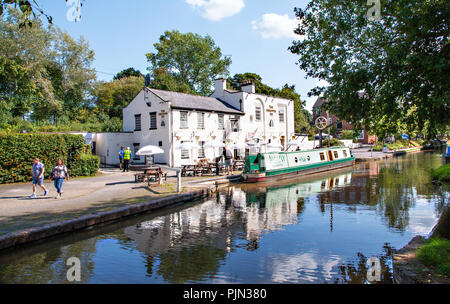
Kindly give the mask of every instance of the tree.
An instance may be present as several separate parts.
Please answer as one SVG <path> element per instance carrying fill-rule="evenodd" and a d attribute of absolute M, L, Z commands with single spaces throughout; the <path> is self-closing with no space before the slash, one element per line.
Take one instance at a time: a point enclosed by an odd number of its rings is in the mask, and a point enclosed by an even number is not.
<path fill-rule="evenodd" d="M 147 59 L 150 64 L 149 68 L 150 74 L 153 80 L 161 70 L 167 71 L 176 81 L 188 85 L 191 90 L 203 95 L 209 95 L 213 84 L 213 80 L 221 76 L 226 76 L 229 74 L 228 69 L 231 63 L 231 59 L 227 57 L 223 58 L 221 50 L 209 35 L 203 37 L 197 34 L 189 33 L 184 34 L 175 30 L 173 31 L 167 31 L 160 37 L 159 42 L 154 44 L 156 52 L 146 54 Z"/>
<path fill-rule="evenodd" d="M 46 67 L 49 62 L 49 58 L 52 57 L 52 51 L 48 43 L 51 39 L 51 33 L 42 27 L 40 21 L 35 22 L 36 26 L 32 28 L 25 28 L 19 31 L 20 18 L 20 14 L 17 9 L 9 9 L 9 13 L 0 20 L 0 94 L 2 118 L 1 123 L 12 117 L 22 117 L 33 109 L 34 105 L 40 101 L 47 106 L 53 104 L 57 104 L 52 87 L 46 77 L 47 73 Z"/>
<path fill-rule="evenodd" d="M 90 50 L 87 42 L 82 38 L 75 40 L 70 35 L 56 27 L 45 28 L 39 19 L 33 19 L 33 26 L 20 29 L 21 14 L 17 9 L 11 8 L 0 20 L 0 104 L 2 112 L 8 114 L 0 115 L 1 124 L 14 117 L 23 117 L 28 113 L 36 121 L 48 120 L 52 118 L 56 120 L 60 119 L 75 120 L 79 118 L 80 110 L 89 108 L 91 89 L 96 77 L 95 72 L 91 67 L 94 57 L 94 52 Z"/>
<path fill-rule="evenodd" d="M 380 20 L 369 21 L 366 17 L 367 11 L 366 0 L 317 0 L 309 3 L 305 9 L 295 9 L 299 22 L 299 27 L 295 32 L 304 38 L 293 43 L 289 51 L 300 56 L 298 64 L 309 76 L 327 81 L 330 85 L 326 87 L 316 87 L 309 93 L 313 95 L 323 94 L 330 102 L 325 106 L 332 112 L 341 118 L 358 125 L 364 124 L 371 132 L 382 126 L 384 134 L 400 123 L 408 123 L 410 129 L 425 130 L 430 136 L 450 123 L 450 89 L 450 62 L 449 45 L 450 3 L 446 0 L 382 0 Z"/>
<path fill-rule="evenodd" d="M 195 91 L 188 85 L 177 77 L 176 77 L 163 68 L 160 68 L 153 71 L 153 75 L 149 84 L 149 87 L 156 89 L 171 91 L 190 94 L 199 94 Z"/>
<path fill-rule="evenodd" d="M 232 78 L 228 78 L 227 85 L 230 88 L 236 90 L 241 90 L 243 84 L 250 80 L 254 82 L 255 86 L 255 93 L 260 94 L 284 98 L 289 99 L 294 101 L 294 111 L 295 131 L 298 133 L 306 132 L 309 127 L 309 121 L 313 118 L 310 118 L 309 112 L 303 109 L 304 105 L 304 101 L 301 100 L 301 96 L 295 90 L 295 85 L 290 85 L 286 84 L 280 89 L 276 89 L 269 86 L 263 83 L 260 75 L 253 73 L 245 73 L 243 74 L 235 74 Z"/>
<path fill-rule="evenodd" d="M 122 118 L 122 109 L 128 105 L 144 87 L 144 77 L 139 77 L 132 76 L 118 79 L 105 83 L 103 82 L 98 84 L 93 94 L 95 97 L 95 103 L 99 112 L 107 113 L 111 117 Z"/>
<path fill-rule="evenodd" d="M 140 71 L 135 69 L 131 67 L 127 69 L 125 69 L 120 72 L 115 76 L 114 75 L 114 80 L 116 80 L 132 76 L 137 77 L 145 77 Z"/>

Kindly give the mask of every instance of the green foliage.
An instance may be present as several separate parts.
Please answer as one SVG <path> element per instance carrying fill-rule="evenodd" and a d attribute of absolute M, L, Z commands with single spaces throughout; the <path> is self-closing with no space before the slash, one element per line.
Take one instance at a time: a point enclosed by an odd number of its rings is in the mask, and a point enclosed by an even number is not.
<path fill-rule="evenodd" d="M 353 124 L 362 124 L 371 132 L 383 138 L 388 134 L 394 134 L 402 129 L 424 132 L 430 137 L 434 137 L 439 131 L 446 128 L 450 122 L 450 86 L 450 60 L 449 43 L 450 5 L 448 0 L 384 0 L 381 4 L 381 20 L 369 21 L 365 18 L 369 8 L 365 0 L 317 0 L 309 3 L 305 9 L 295 9 L 300 24 L 295 33 L 305 38 L 294 42 L 290 48 L 291 52 L 300 56 L 299 67 L 306 72 L 307 76 L 326 80 L 330 85 L 326 87 L 316 87 L 309 93 L 318 96 L 322 94 L 330 101 L 326 106 L 332 113 Z"/>
<path fill-rule="evenodd" d="M 35 17 L 38 15 L 42 15 L 46 17 L 49 24 L 52 24 L 52 17 L 44 13 L 43 9 L 40 9 L 35 0 L 31 1 L 25 0 L 0 0 L 0 16 L 2 16 L 5 8 L 8 6 L 12 6 L 16 7 L 18 6 L 22 14 L 21 22 L 19 24 L 20 28 L 31 28 L 33 24 L 31 17 Z M 33 2 L 34 6 L 31 6 Z"/>
<path fill-rule="evenodd" d="M 450 182 L 450 164 L 446 164 L 438 168 L 439 169 L 432 170 L 432 176 L 433 180 L 438 180 L 442 182 Z"/>
<path fill-rule="evenodd" d="M 131 67 L 126 69 L 125 69 L 118 73 L 114 76 L 114 80 L 118 80 L 123 78 L 132 77 L 136 77 L 140 78 L 140 77 L 144 78 L 145 77 L 140 71 Z"/>
<path fill-rule="evenodd" d="M 198 95 L 198 92 L 194 91 L 190 86 L 181 80 L 177 77 L 168 72 L 167 69 L 162 68 L 158 68 L 153 71 L 152 75 L 153 75 L 150 82 L 149 87 L 156 89 L 184 93 Z"/>
<path fill-rule="evenodd" d="M 108 114 L 109 117 L 113 117 L 122 118 L 123 113 L 122 111 L 136 96 L 142 89 L 144 87 L 145 81 L 143 77 L 128 76 L 130 77 L 124 77 L 105 83 L 99 83 L 93 93 L 95 97 L 96 109 L 97 111 Z"/>
<path fill-rule="evenodd" d="M 45 166 L 46 171 L 45 176 L 48 176 L 58 158 L 62 158 L 67 166 L 71 176 L 90 175 L 98 170 L 99 166 L 99 162 L 98 157 L 85 154 L 87 151 L 84 143 L 84 139 L 82 135 L 62 134 L 0 134 L 0 184 L 5 183 L 23 182 L 31 180 L 31 168 L 33 159 L 38 157 Z M 98 161 L 94 161 L 95 157 Z"/>
<path fill-rule="evenodd" d="M 335 138 L 333 138 L 329 141 L 328 139 L 323 140 L 322 145 L 325 146 L 333 147 L 334 146 L 344 146 L 344 144 L 342 142 Z"/>
<path fill-rule="evenodd" d="M 94 155 L 84 154 L 84 153 L 80 155 L 80 156 L 77 160 L 77 161 L 72 164 L 70 174 L 74 175 L 75 176 L 93 176 L 98 171 L 100 164 L 100 159 L 98 156 Z"/>
<path fill-rule="evenodd" d="M 403 139 L 401 139 L 394 142 L 395 143 L 390 143 L 386 144 L 388 150 L 391 150 L 389 151 L 404 149 L 418 147 L 424 142 L 422 141 L 410 141 Z M 378 142 L 376 145 L 372 146 L 372 150 L 375 151 L 382 151 L 383 149 L 383 142 Z"/>
<path fill-rule="evenodd" d="M 295 101 L 294 102 L 294 109 L 295 131 L 297 133 L 305 133 L 310 127 L 310 123 L 312 120 L 312 115 L 307 110 L 303 108 L 305 102 L 301 100 L 301 96 L 295 91 L 295 85 L 290 85 L 286 84 L 280 89 L 273 88 L 263 83 L 260 75 L 253 73 L 245 73 L 243 74 L 235 74 L 232 78 L 228 78 L 227 85 L 230 89 L 241 90 L 243 84 L 249 81 L 253 81 L 255 85 L 255 92 L 258 94 L 283 98 Z"/>
<path fill-rule="evenodd" d="M 29 113 L 34 121 L 41 121 L 58 120 L 61 116 L 65 116 L 70 120 L 78 119 L 90 105 L 89 97 L 95 77 L 95 72 L 91 67 L 94 57 L 94 52 L 90 50 L 87 42 L 82 38 L 75 40 L 67 33 L 54 26 L 46 28 L 39 19 L 33 20 L 33 26 L 20 29 L 21 14 L 17 9 L 11 8 L 0 19 L 0 124 L 10 121 L 13 117 L 23 117 Z"/>
<path fill-rule="evenodd" d="M 422 263 L 426 266 L 431 267 L 438 273 L 443 275 L 450 276 L 450 241 L 438 238 L 431 238 L 428 242 L 417 250 L 417 256 Z"/>
<path fill-rule="evenodd" d="M 340 132 L 339 138 L 345 140 L 355 140 L 357 139 L 357 135 L 355 131 L 353 130 L 344 130 Z"/>
<path fill-rule="evenodd" d="M 151 78 L 154 80 L 159 69 L 165 70 L 178 82 L 188 85 L 191 90 L 203 95 L 209 95 L 213 84 L 213 80 L 221 76 L 227 76 L 229 67 L 231 63 L 231 59 L 227 57 L 223 58 L 221 50 L 209 35 L 203 37 L 197 34 L 189 33 L 184 34 L 174 29 L 174 31 L 167 31 L 160 37 L 159 42 L 154 44 L 157 53 L 151 53 L 145 54 L 150 65 L 149 69 Z"/>

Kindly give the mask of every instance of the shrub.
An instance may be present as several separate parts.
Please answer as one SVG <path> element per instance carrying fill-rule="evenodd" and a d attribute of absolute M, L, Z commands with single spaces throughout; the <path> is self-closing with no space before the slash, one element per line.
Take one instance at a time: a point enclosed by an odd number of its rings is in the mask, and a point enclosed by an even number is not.
<path fill-rule="evenodd" d="M 344 130 L 340 133 L 339 137 L 340 139 L 347 140 L 356 140 L 357 138 L 354 131 L 352 130 Z"/>
<path fill-rule="evenodd" d="M 71 174 L 75 176 L 93 176 L 98 171 L 100 164 L 100 159 L 98 156 L 94 155 L 85 154 L 81 154 L 77 161 L 73 163 L 70 169 L 71 170 Z"/>
<path fill-rule="evenodd" d="M 88 171 L 91 176 L 93 170 L 96 170 L 94 165 L 90 170 L 80 170 L 79 167 L 85 167 L 85 159 L 81 156 L 86 149 L 83 136 L 70 134 L 0 134 L 0 184 L 4 183 L 25 182 L 31 180 L 31 166 L 34 158 L 39 158 L 44 165 L 46 171 L 45 176 L 48 177 L 51 170 L 59 157 L 67 164 L 70 176 L 78 176 L 83 175 Z M 80 161 L 83 165 L 78 164 Z"/>
<path fill-rule="evenodd" d="M 336 146 L 344 146 L 344 144 L 342 142 L 335 138 L 332 138 L 330 142 L 328 139 L 323 140 L 322 145 L 325 146 L 331 146 L 329 147 Z"/>

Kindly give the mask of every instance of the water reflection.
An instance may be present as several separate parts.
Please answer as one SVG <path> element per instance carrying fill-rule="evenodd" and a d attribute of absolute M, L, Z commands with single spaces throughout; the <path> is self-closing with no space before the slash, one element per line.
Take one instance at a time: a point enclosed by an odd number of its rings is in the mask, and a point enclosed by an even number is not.
<path fill-rule="evenodd" d="M 383 271 L 381 283 L 392 283 L 390 259 L 393 250 L 404 245 L 417 233 L 426 234 L 431 230 L 449 197 L 448 191 L 433 186 L 429 181 L 429 168 L 439 166 L 440 159 L 433 154 L 419 154 L 382 162 L 360 164 L 356 167 L 340 171 L 332 176 L 324 174 L 312 180 L 283 181 L 275 184 L 245 185 L 228 188 L 212 199 L 159 216 L 147 216 L 124 228 L 120 228 L 71 244 L 49 249 L 12 263 L 4 262 L 0 257 L 0 281 L 27 283 L 65 282 L 65 260 L 71 256 L 81 257 L 83 268 L 83 282 L 107 283 L 129 283 L 158 282 L 181 283 L 207 282 L 268 283 L 366 283 L 367 259 L 373 256 L 380 257 Z"/>

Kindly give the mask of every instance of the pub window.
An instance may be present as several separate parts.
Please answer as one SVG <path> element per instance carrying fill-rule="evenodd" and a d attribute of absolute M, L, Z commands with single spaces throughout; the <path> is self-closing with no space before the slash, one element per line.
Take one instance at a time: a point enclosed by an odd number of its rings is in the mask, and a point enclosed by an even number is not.
<path fill-rule="evenodd" d="M 224 114 L 218 114 L 218 122 L 219 130 L 223 130 L 225 129 L 224 126 Z"/>
<path fill-rule="evenodd" d="M 284 123 L 285 121 L 285 114 L 284 109 L 280 109 L 279 112 L 279 119 L 280 123 Z"/>
<path fill-rule="evenodd" d="M 342 129 L 343 127 L 343 122 L 341 121 L 337 123 L 336 126 L 337 129 Z"/>
<path fill-rule="evenodd" d="M 320 160 L 323 161 L 325 160 L 325 156 L 324 152 L 320 152 Z"/>
<path fill-rule="evenodd" d="M 187 149 L 181 149 L 181 159 L 187 159 L 191 158 L 189 156 L 189 150 Z M 185 142 L 180 142 L 183 143 Z"/>
<path fill-rule="evenodd" d="M 205 158 L 205 151 L 204 146 L 205 142 L 203 141 L 202 141 L 199 143 L 198 158 L 203 159 L 201 158 Z"/>
<path fill-rule="evenodd" d="M 239 119 L 231 119 L 230 122 L 231 122 L 231 126 L 232 132 L 239 132 Z"/>
<path fill-rule="evenodd" d="M 163 146 L 163 142 L 161 141 L 159 141 L 158 144 L 159 147 L 162 147 Z"/>
<path fill-rule="evenodd" d="M 140 157 L 137 155 L 135 154 L 139 151 L 140 145 L 139 143 L 134 143 L 133 146 L 134 150 L 133 148 L 133 160 L 140 160 Z"/>
<path fill-rule="evenodd" d="M 181 111 L 180 114 L 180 128 L 183 129 L 187 129 L 188 127 L 188 112 L 186 111 Z"/>
<path fill-rule="evenodd" d="M 141 116 L 142 115 L 139 114 L 135 115 L 135 131 L 141 131 Z"/>
<path fill-rule="evenodd" d="M 150 115 L 150 130 L 158 129 L 157 128 L 157 113 L 155 112 L 151 112 Z"/>
<path fill-rule="evenodd" d="M 338 156 L 338 152 L 336 151 L 334 151 L 334 157 L 335 159 L 340 158 Z"/>
<path fill-rule="evenodd" d="M 197 113 L 197 124 L 198 122 L 197 128 L 200 129 L 204 129 L 205 127 L 204 121 L 205 117 L 205 113 Z"/>
<path fill-rule="evenodd" d="M 262 108 L 260 106 L 256 106 L 255 109 L 255 120 L 257 121 L 261 121 L 262 113 Z"/>

